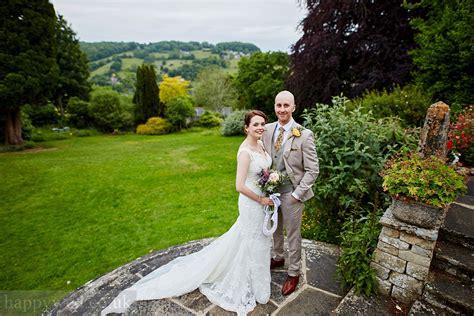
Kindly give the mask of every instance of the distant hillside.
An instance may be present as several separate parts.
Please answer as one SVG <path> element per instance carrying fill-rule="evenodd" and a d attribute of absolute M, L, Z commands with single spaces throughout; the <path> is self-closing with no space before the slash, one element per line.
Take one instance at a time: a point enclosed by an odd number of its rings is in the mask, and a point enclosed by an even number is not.
<path fill-rule="evenodd" d="M 165 74 L 172 76 L 179 75 L 188 80 L 194 80 L 201 69 L 210 65 L 216 65 L 224 69 L 231 74 L 237 72 L 237 64 L 241 57 L 260 51 L 258 47 L 251 43 L 233 42 L 225 42 L 214 45 L 206 42 L 193 42 L 164 41 L 155 43 L 143 44 L 132 42 L 98 42 L 94 43 L 84 42 L 80 43 L 82 49 L 88 57 L 91 74 L 91 81 L 98 85 L 105 86 L 113 86 L 115 90 L 127 93 L 133 92 L 135 80 L 135 73 L 138 66 L 145 63 L 154 65 L 158 76 Z"/>

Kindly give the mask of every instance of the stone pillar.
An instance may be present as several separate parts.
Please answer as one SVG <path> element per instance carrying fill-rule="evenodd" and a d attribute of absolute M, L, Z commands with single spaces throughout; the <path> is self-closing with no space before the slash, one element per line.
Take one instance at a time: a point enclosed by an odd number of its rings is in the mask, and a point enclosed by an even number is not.
<path fill-rule="evenodd" d="M 438 156 L 440 158 L 446 158 L 447 154 L 447 138 L 449 127 L 449 106 L 443 102 L 440 101 L 431 105 L 427 112 L 423 128 L 421 132 L 418 150 L 422 158 L 434 155 Z"/>
<path fill-rule="evenodd" d="M 430 267 L 439 230 L 445 214 L 445 209 L 435 209 L 417 204 L 402 203 L 398 201 L 394 201 L 384 214 L 380 221 L 383 226 L 371 265 L 376 272 L 380 291 L 384 294 L 394 297 L 405 303 L 411 303 L 421 295 Z M 447 152 L 446 144 L 449 127 L 449 106 L 442 102 L 438 102 L 430 106 L 427 113 L 424 126 L 421 132 L 418 150 L 419 154 L 423 158 L 435 155 L 441 158 L 446 158 Z"/>
<path fill-rule="evenodd" d="M 442 221 L 438 221 L 435 227 L 430 229 L 424 228 L 401 221 L 393 216 L 392 211 L 393 203 L 384 214 L 380 221 L 383 226 L 371 265 L 376 272 L 376 278 L 379 285 L 379 289 L 382 294 L 392 296 L 401 301 L 407 303 L 411 303 L 421 295 L 429 270 L 440 226 Z"/>

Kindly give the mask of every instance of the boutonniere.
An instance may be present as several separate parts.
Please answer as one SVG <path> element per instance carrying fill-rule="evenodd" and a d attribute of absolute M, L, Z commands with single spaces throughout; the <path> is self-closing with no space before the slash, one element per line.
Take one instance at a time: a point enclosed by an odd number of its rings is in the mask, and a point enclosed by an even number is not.
<path fill-rule="evenodd" d="M 301 136 L 301 132 L 302 128 L 300 127 L 293 127 L 291 130 L 291 134 L 290 138 L 293 137 L 299 137 Z"/>

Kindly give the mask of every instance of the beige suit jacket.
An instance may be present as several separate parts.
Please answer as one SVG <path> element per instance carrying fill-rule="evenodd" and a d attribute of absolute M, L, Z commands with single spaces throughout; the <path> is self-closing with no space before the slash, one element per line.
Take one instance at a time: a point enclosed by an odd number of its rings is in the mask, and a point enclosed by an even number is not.
<path fill-rule="evenodd" d="M 311 130 L 302 128 L 302 126 L 295 122 L 291 128 L 301 128 L 301 136 L 297 137 L 293 136 L 291 132 L 288 138 L 283 145 L 283 158 L 286 170 L 294 189 L 293 193 L 303 202 L 307 201 L 314 196 L 312 187 L 319 173 L 319 163 L 315 147 L 313 134 Z M 271 150 L 273 145 L 272 139 L 278 122 L 274 122 L 266 125 L 266 130 L 262 138 L 266 151 L 271 154 Z"/>

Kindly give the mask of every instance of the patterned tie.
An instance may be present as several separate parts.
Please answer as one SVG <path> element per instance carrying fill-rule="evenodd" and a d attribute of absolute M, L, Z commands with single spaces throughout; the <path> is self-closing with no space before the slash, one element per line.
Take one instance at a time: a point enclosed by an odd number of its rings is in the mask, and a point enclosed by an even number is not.
<path fill-rule="evenodd" d="M 281 147 L 283 141 L 284 131 L 285 131 L 283 127 L 280 127 L 279 129 L 279 133 L 278 135 L 274 146 L 277 152 Z"/>

